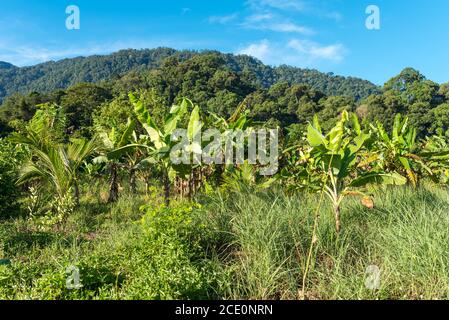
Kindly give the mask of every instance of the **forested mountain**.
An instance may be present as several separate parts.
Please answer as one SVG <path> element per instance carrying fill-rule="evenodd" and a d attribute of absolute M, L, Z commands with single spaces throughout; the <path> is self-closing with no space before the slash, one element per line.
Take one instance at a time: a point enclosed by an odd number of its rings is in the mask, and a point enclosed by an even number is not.
<path fill-rule="evenodd" d="M 16 68 L 15 66 L 11 64 L 6 62 L 0 61 L 0 70 L 7 70 L 11 69 Z"/>
<path fill-rule="evenodd" d="M 57 89 L 64 89 L 81 82 L 98 82 L 111 79 L 119 76 L 131 70 L 140 70 L 157 67 L 162 60 L 176 53 L 176 50 L 161 48 L 154 50 L 124 50 L 110 55 L 102 56 L 79 57 L 70 59 L 66 59 L 55 62 L 52 61 L 28 67 L 16 68 L 0 68 L 0 100 L 6 96 L 17 92 L 22 93 L 26 93 L 34 91 L 41 92 L 50 92 Z"/>
<path fill-rule="evenodd" d="M 48 62 L 28 67 L 17 67 L 5 62 L 0 62 L 0 102 L 7 96 L 16 93 L 28 93 L 34 91 L 46 93 L 59 89 L 64 89 L 82 82 L 94 83 L 116 79 L 131 71 L 139 72 L 160 67 L 166 58 L 175 57 L 181 60 L 185 60 L 197 55 L 206 55 L 213 53 L 221 56 L 231 70 L 241 73 L 251 73 L 256 83 L 266 88 L 278 82 L 287 82 L 291 84 L 307 84 L 327 95 L 344 95 L 351 96 L 358 100 L 378 91 L 377 87 L 368 81 L 349 77 L 348 78 L 322 73 L 316 70 L 304 69 L 288 66 L 272 67 L 265 65 L 255 58 L 209 51 L 178 51 L 168 48 L 158 48 L 156 49 L 132 50 L 124 50 L 108 55 L 72 58 L 54 62 Z"/>
<path fill-rule="evenodd" d="M 81 65 L 90 67 L 70 70 L 60 74 L 85 80 L 65 89 L 48 90 L 39 88 L 29 93 L 15 93 L 5 98 L 0 108 L 0 137 L 12 130 L 18 130 L 33 117 L 40 104 L 49 103 L 59 106 L 67 116 L 66 133 L 90 137 L 96 126 L 108 126 L 112 123 L 126 123 L 131 111 L 128 93 L 134 93 L 140 96 L 150 110 L 156 122 L 162 122 L 171 106 L 187 97 L 196 103 L 206 112 L 212 112 L 224 117 L 231 116 L 239 105 L 243 105 L 253 120 L 270 127 L 280 126 L 290 138 L 299 139 L 307 124 L 316 114 L 325 129 L 333 126 L 343 110 L 356 111 L 360 118 L 373 123 L 378 119 L 389 130 L 396 113 L 401 113 L 409 116 L 410 121 L 417 129 L 420 137 L 431 134 L 449 135 L 449 84 L 441 85 L 427 79 L 420 72 L 409 67 L 390 80 L 381 88 L 374 87 L 373 93 L 359 80 L 350 81 L 344 78 L 327 75 L 311 70 L 302 70 L 284 66 L 277 68 L 271 68 L 248 56 L 236 56 L 210 51 L 199 54 L 187 51 L 178 53 L 170 49 L 159 49 L 146 52 L 152 54 L 151 58 L 142 51 L 128 51 L 128 61 L 124 51 L 108 57 L 97 57 L 105 60 L 109 59 L 109 69 L 102 69 L 102 64 L 94 64 L 92 58 L 79 58 L 74 60 Z M 85 78 L 97 69 L 113 79 L 101 82 L 101 74 L 95 72 L 89 80 L 94 80 L 98 83 L 89 83 Z M 116 69 L 131 69 L 122 75 L 111 76 Z M 43 79 L 49 75 L 45 74 L 35 84 L 44 84 Z M 52 64 L 66 63 L 68 67 L 73 59 Z M 140 66 L 136 70 L 132 69 L 133 61 Z M 51 63 L 40 66 L 50 68 Z M 75 70 L 92 70 L 82 73 Z"/>

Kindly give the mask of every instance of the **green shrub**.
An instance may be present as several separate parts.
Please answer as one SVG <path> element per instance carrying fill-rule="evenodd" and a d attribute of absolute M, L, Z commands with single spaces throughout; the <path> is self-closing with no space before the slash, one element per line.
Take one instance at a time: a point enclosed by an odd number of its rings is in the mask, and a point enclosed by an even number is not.
<path fill-rule="evenodd" d="M 141 248 L 133 258 L 134 270 L 134 276 L 126 285 L 125 294 L 126 298 L 153 299 L 203 299 L 210 298 L 212 294 L 212 284 L 214 280 L 213 267 L 210 261 L 207 261 L 200 244 L 201 226 L 194 224 L 192 214 L 199 205 L 181 202 L 173 202 L 171 207 L 148 205 L 141 208 L 146 212 L 140 222 L 144 236 Z"/>
<path fill-rule="evenodd" d="M 17 177 L 17 170 L 23 156 L 23 150 L 19 147 L 0 139 L 0 218 L 13 215 L 17 212 L 18 206 L 18 199 L 21 192 L 15 184 Z"/>

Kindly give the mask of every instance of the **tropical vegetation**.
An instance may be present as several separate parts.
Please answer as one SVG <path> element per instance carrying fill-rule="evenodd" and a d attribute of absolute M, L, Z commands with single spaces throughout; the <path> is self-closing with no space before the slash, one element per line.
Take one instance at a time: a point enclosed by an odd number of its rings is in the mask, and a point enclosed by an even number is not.
<path fill-rule="evenodd" d="M 241 64 L 251 59 L 215 53 L 175 53 L 168 50 L 166 59 L 150 70 L 139 70 L 102 83 L 85 83 L 51 92 L 14 94 L 6 98 L 1 108 L 0 174 L 0 299 L 411 299 L 449 299 L 449 266 L 447 232 L 449 228 L 449 125 L 442 116 L 449 103 L 448 86 L 427 81 L 417 70 L 408 69 L 367 95 L 337 95 L 295 80 L 284 82 L 283 76 L 263 80 Z M 187 129 L 186 144 L 194 159 L 206 147 L 195 139 L 199 132 L 213 128 L 224 136 L 231 130 L 280 129 L 279 171 L 271 176 L 264 176 L 259 165 L 246 162 L 236 165 L 230 163 L 174 162 L 172 156 L 178 129 Z M 365 284 L 371 265 L 380 268 L 381 282 L 374 287 Z M 67 286 L 72 270 L 78 270 L 80 281 L 75 287 Z M 258 65 L 259 72 L 276 73 L 284 67 L 274 69 Z M 219 143 L 217 151 L 227 147 Z"/>

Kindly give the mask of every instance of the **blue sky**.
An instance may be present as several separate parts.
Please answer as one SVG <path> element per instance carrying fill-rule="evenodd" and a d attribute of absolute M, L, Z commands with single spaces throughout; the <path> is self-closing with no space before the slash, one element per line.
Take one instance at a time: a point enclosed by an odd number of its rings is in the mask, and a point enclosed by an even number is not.
<path fill-rule="evenodd" d="M 103 54 L 126 48 L 149 48 L 165 46 L 181 49 L 216 49 L 224 52 L 250 54 L 271 65 L 286 64 L 349 76 L 356 76 L 381 84 L 408 66 L 418 69 L 428 78 L 441 83 L 449 81 L 449 0 L 443 0 L 265 0 L 167 0 L 163 1 L 143 0 L 45 0 L 2 0 L 0 12 L 0 60 L 23 66 L 80 55 Z M 67 16 L 65 10 L 68 5 L 78 5 L 81 13 L 81 30 L 66 30 L 65 23 Z M 380 30 L 369 30 L 365 27 L 366 7 L 372 4 L 379 6 L 381 22 Z"/>

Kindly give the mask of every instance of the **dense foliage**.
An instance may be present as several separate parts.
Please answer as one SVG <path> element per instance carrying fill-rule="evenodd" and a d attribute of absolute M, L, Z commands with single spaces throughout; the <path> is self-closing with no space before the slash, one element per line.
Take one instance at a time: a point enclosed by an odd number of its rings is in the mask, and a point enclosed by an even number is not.
<path fill-rule="evenodd" d="M 247 57 L 236 57 L 211 52 L 198 54 L 167 51 L 168 57 L 150 71 L 130 72 L 119 78 L 101 83 L 82 83 L 48 93 L 13 94 L 1 106 L 0 173 L 0 236 L 0 298 L 91 299 L 152 299 L 255 298 L 260 299 L 297 298 L 447 298 L 447 237 L 449 197 L 449 125 L 445 116 L 449 102 L 449 86 L 436 84 L 412 69 L 406 69 L 386 83 L 380 92 L 364 97 L 355 95 L 328 95 L 307 84 L 290 82 L 267 77 L 273 70 Z M 186 156 L 191 160 L 203 154 L 204 141 L 195 140 L 199 132 L 214 128 L 218 137 L 225 138 L 231 130 L 254 130 L 262 127 L 281 129 L 279 171 L 269 178 L 260 173 L 263 167 L 246 162 L 242 164 L 173 161 L 173 152 L 179 141 L 177 129 L 185 129 Z M 360 282 L 366 266 L 375 262 L 389 275 L 387 281 L 370 292 Z M 67 286 L 67 272 L 79 267 L 82 281 L 75 289 Z M 223 138 L 211 151 L 222 159 L 227 144 Z M 277 83 L 260 83 L 260 74 Z M 249 145 L 249 136 L 241 142 Z"/>
<path fill-rule="evenodd" d="M 19 68 L 5 62 L 0 62 L 0 101 L 7 96 L 19 92 L 25 94 L 34 91 L 46 93 L 59 89 L 64 89 L 81 82 L 95 82 L 110 81 L 122 76 L 131 71 L 140 72 L 159 68 L 165 59 L 171 57 L 182 61 L 197 56 L 207 55 L 212 53 L 224 60 L 228 68 L 236 72 L 244 72 L 253 76 L 253 80 L 264 87 L 268 87 L 279 81 L 283 81 L 291 83 L 305 83 L 329 95 L 350 95 L 359 99 L 377 91 L 376 86 L 369 82 L 356 78 L 346 78 L 322 73 L 316 70 L 301 69 L 288 66 L 274 67 L 267 66 L 256 59 L 246 56 L 237 56 L 209 51 L 178 51 L 167 48 L 156 48 L 158 49 L 134 50 L 123 50 L 110 55 L 101 56 L 81 57 L 53 62 L 42 63 L 34 66 Z"/>
<path fill-rule="evenodd" d="M 368 122 L 379 120 L 386 129 L 391 129 L 395 114 L 400 113 L 409 117 L 411 124 L 417 128 L 418 137 L 435 134 L 445 135 L 449 128 L 447 117 L 449 101 L 449 84 L 440 85 L 424 78 L 418 71 L 408 68 L 390 80 L 380 89 L 364 89 L 362 94 L 359 89 L 364 85 L 356 85 L 352 91 L 351 81 L 329 76 L 310 70 L 301 70 L 283 66 L 275 69 L 265 66 L 256 60 L 246 56 L 225 55 L 215 52 L 176 52 L 166 48 L 147 51 L 123 51 L 111 56 L 84 58 L 110 60 L 109 66 L 132 64 L 131 54 L 144 65 L 151 62 L 151 68 L 143 67 L 138 70 L 133 70 L 106 82 L 69 85 L 80 81 L 69 81 L 60 89 L 52 91 L 46 88 L 26 85 L 26 92 L 35 89 L 40 91 L 23 94 L 15 93 L 7 97 L 0 108 L 0 134 L 22 126 L 22 121 L 29 121 L 36 111 L 36 106 L 43 103 L 55 103 L 61 106 L 67 115 L 67 133 L 90 137 L 95 120 L 99 123 L 107 116 L 122 123 L 129 117 L 122 112 L 131 108 L 127 96 L 129 92 L 139 92 L 146 100 L 156 121 L 160 123 L 168 112 L 167 106 L 177 103 L 184 97 L 189 97 L 205 110 L 227 118 L 233 113 L 237 105 L 242 104 L 254 120 L 262 122 L 267 126 L 279 126 L 295 140 L 316 113 L 323 128 L 328 129 L 335 125 L 337 115 L 344 110 L 357 112 L 360 118 Z M 96 74 L 111 73 L 99 63 L 92 71 Z M 48 77 L 52 72 L 42 71 Z M 92 80 L 81 78 L 85 83 Z"/>
<path fill-rule="evenodd" d="M 18 176 L 18 168 L 25 155 L 22 148 L 0 138 L 0 211 L 0 219 L 5 217 L 12 216 L 17 213 L 19 196 L 21 195 L 21 190 L 17 188 L 16 183 Z"/>

